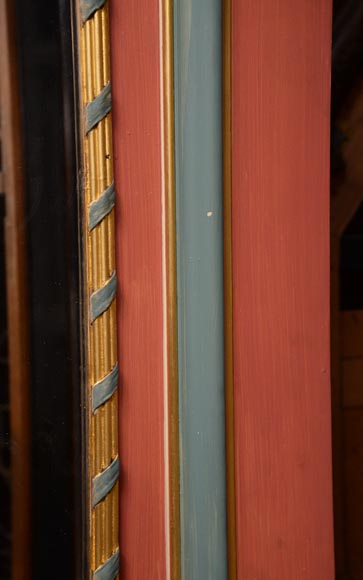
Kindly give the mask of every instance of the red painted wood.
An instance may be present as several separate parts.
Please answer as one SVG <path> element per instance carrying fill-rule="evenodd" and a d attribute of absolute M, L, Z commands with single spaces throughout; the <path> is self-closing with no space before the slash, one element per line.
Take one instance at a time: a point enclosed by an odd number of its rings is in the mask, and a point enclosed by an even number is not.
<path fill-rule="evenodd" d="M 233 256 L 233 327 L 236 467 L 237 580 L 332 580 L 334 574 L 332 503 L 329 330 L 329 133 L 331 0 L 232 0 L 232 234 Z"/>
<path fill-rule="evenodd" d="M 119 362 L 121 371 L 119 420 L 120 424 L 120 454 L 122 467 L 120 489 L 120 540 L 122 559 L 120 576 L 129 580 L 162 580 L 166 577 L 165 534 L 164 440 L 162 288 L 161 159 L 159 57 L 159 24 L 158 1 L 136 2 L 132 0 L 111 2 L 113 121 L 116 189 L 117 193 L 117 245 Z"/>

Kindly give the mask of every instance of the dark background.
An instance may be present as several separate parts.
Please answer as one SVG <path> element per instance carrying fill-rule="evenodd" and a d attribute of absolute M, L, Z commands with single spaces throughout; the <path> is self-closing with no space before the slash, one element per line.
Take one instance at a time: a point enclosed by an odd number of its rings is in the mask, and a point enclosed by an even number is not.
<path fill-rule="evenodd" d="M 17 34 L 24 148 L 27 244 L 31 368 L 32 494 L 32 578 L 48 580 L 81 578 L 85 556 L 83 505 L 86 490 L 81 490 L 81 475 L 83 471 L 81 393 L 83 382 L 81 345 L 83 332 L 80 323 L 79 202 L 75 104 L 72 45 L 71 9 L 69 0 L 50 1 L 16 0 Z"/>

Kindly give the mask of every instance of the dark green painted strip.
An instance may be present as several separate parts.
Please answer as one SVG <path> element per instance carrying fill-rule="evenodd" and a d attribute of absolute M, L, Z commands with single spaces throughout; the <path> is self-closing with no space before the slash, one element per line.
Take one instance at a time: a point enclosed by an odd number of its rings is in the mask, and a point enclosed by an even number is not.
<path fill-rule="evenodd" d="M 224 356 L 223 291 L 223 228 L 222 145 L 222 37 L 221 0 L 175 0 L 175 68 L 177 239 L 179 355 L 180 444 L 181 468 L 181 556 L 182 580 L 227 580 L 226 468 L 225 447 Z"/>

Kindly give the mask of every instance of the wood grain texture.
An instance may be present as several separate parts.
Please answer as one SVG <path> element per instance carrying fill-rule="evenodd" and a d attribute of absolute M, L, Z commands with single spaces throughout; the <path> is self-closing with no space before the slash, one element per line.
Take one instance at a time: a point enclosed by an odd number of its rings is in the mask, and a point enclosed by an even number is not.
<path fill-rule="evenodd" d="M 6 219 L 5 226 L 8 338 L 9 381 L 11 452 L 11 501 L 12 521 L 11 525 L 12 565 L 12 580 L 29 580 L 31 563 L 30 544 L 31 507 L 30 496 L 30 419 L 29 386 L 28 301 L 26 279 L 26 258 L 24 186 L 19 83 L 17 76 L 18 67 L 17 62 L 15 19 L 13 4 L 8 0 L 0 0 L 0 20 L 1 122 L 3 169 L 3 184 L 6 196 Z"/>
<path fill-rule="evenodd" d="M 331 1 L 301 2 L 294 0 L 233 0 L 232 5 L 232 232 L 233 254 L 233 314 L 236 470 L 237 576 L 239 580 L 332 580 L 334 575 L 333 546 L 329 333 L 329 122 Z"/>
<path fill-rule="evenodd" d="M 114 151 L 115 159 L 117 268 L 118 280 L 118 326 L 120 379 L 120 455 L 121 465 L 120 488 L 120 533 L 121 563 L 120 576 L 132 580 L 162 580 L 166 578 L 167 560 L 165 515 L 166 503 L 164 448 L 163 290 L 162 273 L 162 192 L 161 147 L 159 2 L 155 0 L 145 2 L 125 1 L 111 3 L 111 41 Z"/>

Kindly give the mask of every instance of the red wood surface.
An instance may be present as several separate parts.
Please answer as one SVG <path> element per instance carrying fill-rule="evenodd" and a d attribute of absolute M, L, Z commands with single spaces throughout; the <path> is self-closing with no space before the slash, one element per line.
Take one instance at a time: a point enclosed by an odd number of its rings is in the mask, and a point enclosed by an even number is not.
<path fill-rule="evenodd" d="M 120 446 L 121 468 L 120 499 L 120 540 L 122 561 L 120 577 L 130 580 L 162 580 L 166 577 L 164 455 L 163 335 L 162 302 L 162 253 L 161 162 L 159 21 L 158 0 L 139 2 L 132 0 L 114 1 L 111 5 L 113 124 L 115 164 L 115 180 L 117 195 L 117 233 L 118 317 L 119 360 L 121 372 L 120 391 Z"/>
<path fill-rule="evenodd" d="M 332 502 L 329 331 L 329 117 L 331 29 L 331 0 L 232 0 L 232 236 L 233 258 L 233 333 L 235 412 L 237 549 L 237 580 L 332 580 L 334 575 Z"/>

